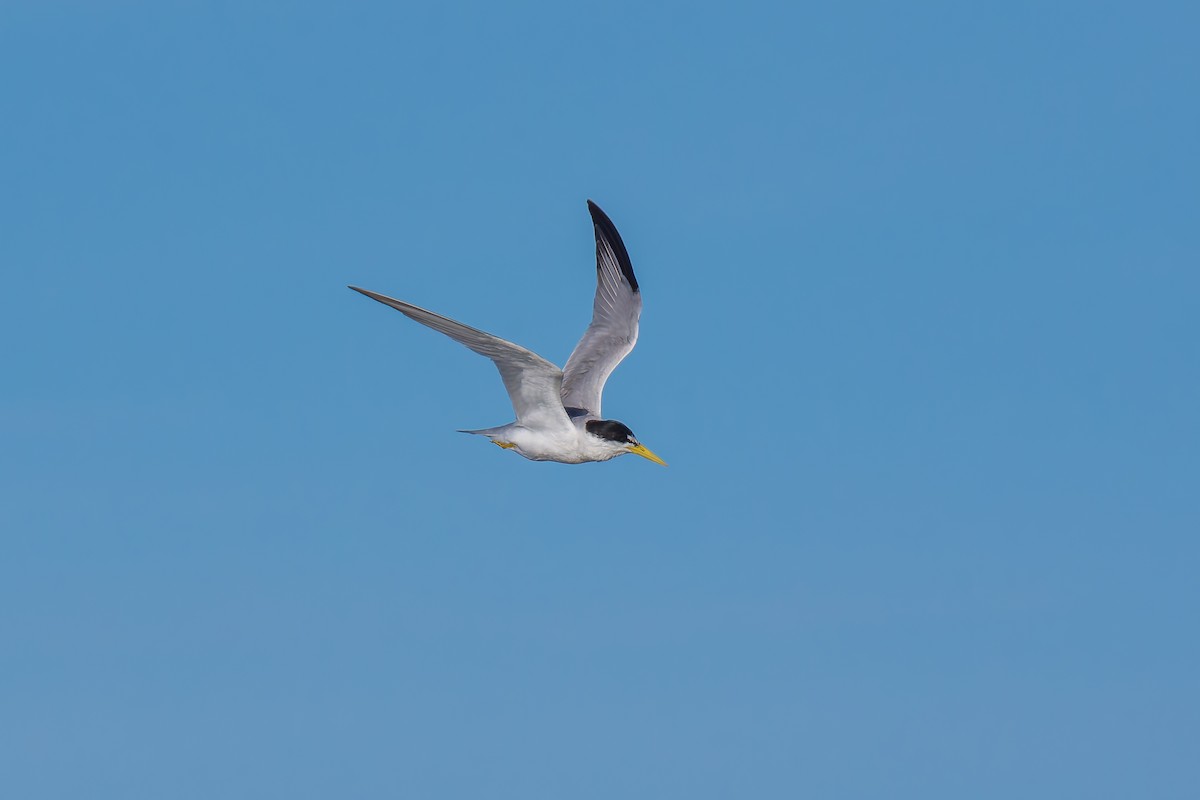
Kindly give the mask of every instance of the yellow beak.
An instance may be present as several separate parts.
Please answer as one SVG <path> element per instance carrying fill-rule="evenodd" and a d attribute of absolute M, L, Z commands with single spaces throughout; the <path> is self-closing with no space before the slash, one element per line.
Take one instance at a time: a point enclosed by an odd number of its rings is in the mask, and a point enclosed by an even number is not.
<path fill-rule="evenodd" d="M 633 453 L 652 461 L 665 467 L 667 464 L 658 456 L 643 445 L 639 444 L 630 448 L 629 452 Z"/>

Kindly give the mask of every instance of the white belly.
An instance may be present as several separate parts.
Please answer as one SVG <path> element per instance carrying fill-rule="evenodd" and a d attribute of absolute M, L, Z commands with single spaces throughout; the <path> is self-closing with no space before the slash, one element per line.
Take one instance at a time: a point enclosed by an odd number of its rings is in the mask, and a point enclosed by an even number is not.
<path fill-rule="evenodd" d="M 532 429 L 513 423 L 488 433 L 494 441 L 503 446 L 508 446 L 527 459 L 538 461 L 552 461 L 573 464 L 609 460 L 624 453 L 607 446 L 595 437 L 588 434 L 580 426 L 573 426 L 572 430 L 552 433 Z"/>

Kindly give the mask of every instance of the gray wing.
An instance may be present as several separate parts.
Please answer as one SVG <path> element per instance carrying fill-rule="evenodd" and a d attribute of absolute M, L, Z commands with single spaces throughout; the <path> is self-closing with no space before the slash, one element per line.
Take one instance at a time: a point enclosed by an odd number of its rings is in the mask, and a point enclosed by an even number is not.
<path fill-rule="evenodd" d="M 640 291 L 625 245 L 610 218 L 589 199 L 588 204 L 595 230 L 597 270 L 597 288 L 594 301 L 592 321 L 563 369 L 562 402 L 567 408 L 579 408 L 596 417 L 601 417 L 601 396 L 605 382 L 614 369 L 633 349 L 637 339 L 642 302 Z"/>
<path fill-rule="evenodd" d="M 350 285 L 350 288 L 397 310 L 414 320 L 446 335 L 477 353 L 491 359 L 499 370 L 519 422 L 527 427 L 543 430 L 574 430 L 560 400 L 563 373 L 553 364 L 525 348 L 448 318 L 399 300 Z"/>

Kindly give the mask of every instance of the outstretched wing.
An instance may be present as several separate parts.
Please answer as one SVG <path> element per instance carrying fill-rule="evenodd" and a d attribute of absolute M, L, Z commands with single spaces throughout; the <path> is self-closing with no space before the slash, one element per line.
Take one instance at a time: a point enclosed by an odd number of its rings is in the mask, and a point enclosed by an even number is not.
<path fill-rule="evenodd" d="M 594 225 L 596 245 L 597 282 L 592 321 L 563 369 L 562 404 L 569 408 L 579 408 L 596 417 L 601 417 L 601 396 L 605 382 L 615 368 L 633 348 L 637 340 L 642 301 L 637 281 L 624 243 L 610 219 L 596 204 L 589 200 L 588 206 Z"/>
<path fill-rule="evenodd" d="M 350 288 L 397 310 L 414 320 L 446 335 L 477 353 L 491 359 L 499 370 L 519 422 L 523 425 L 540 430 L 555 430 L 574 431 L 564 409 L 560 397 L 563 374 L 555 365 L 527 349 L 487 333 L 408 303 L 350 285 Z"/>

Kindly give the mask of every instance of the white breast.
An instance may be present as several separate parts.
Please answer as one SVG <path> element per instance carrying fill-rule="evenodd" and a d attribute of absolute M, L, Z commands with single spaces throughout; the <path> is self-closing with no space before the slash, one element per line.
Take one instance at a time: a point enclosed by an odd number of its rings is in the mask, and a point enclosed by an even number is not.
<path fill-rule="evenodd" d="M 519 454 L 528 459 L 539 461 L 551 461 L 574 464 L 609 460 L 626 452 L 624 448 L 588 434 L 584 428 L 584 420 L 576 420 L 572 431 L 552 432 L 531 429 L 515 423 L 498 430 L 493 439 L 510 442 Z"/>

